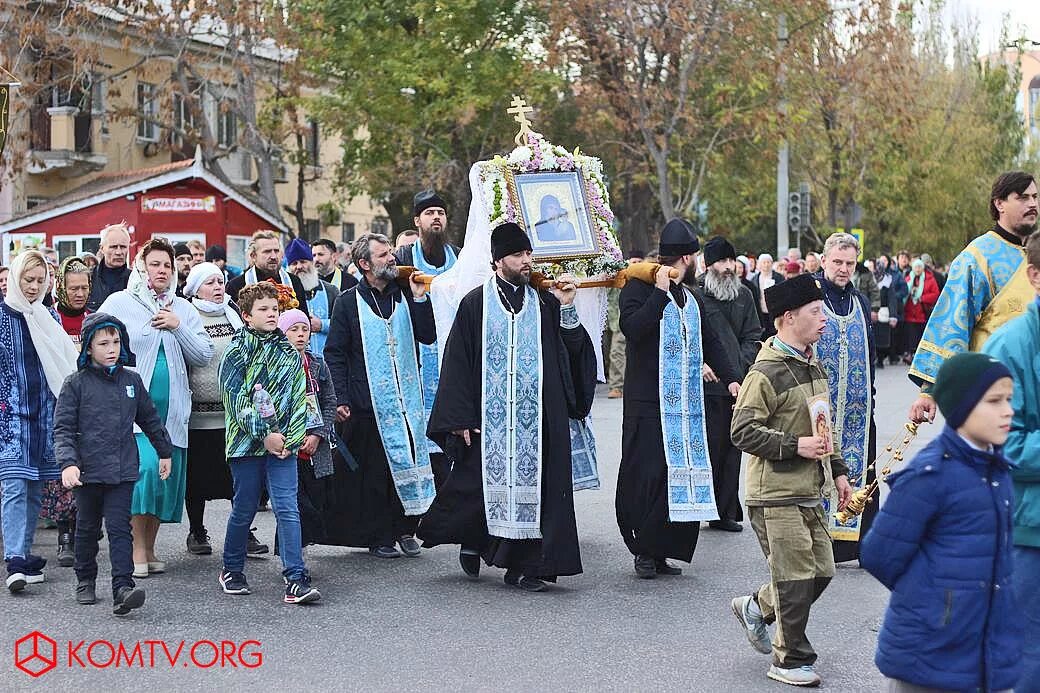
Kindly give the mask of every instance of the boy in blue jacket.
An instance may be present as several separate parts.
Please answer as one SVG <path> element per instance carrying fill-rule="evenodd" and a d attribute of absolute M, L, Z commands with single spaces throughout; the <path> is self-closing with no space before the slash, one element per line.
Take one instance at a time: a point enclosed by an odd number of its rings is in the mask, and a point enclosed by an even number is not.
<path fill-rule="evenodd" d="M 66 378 L 58 398 L 54 418 L 54 443 L 56 459 L 62 469 L 62 485 L 74 491 L 77 508 L 74 569 L 77 577 L 76 597 L 79 604 L 92 604 L 96 602 L 95 584 L 97 573 L 98 538 L 103 516 L 109 539 L 114 613 L 120 617 L 143 605 L 146 593 L 133 582 L 132 540 L 130 523 L 132 494 L 139 474 L 139 458 L 133 430 L 135 422 L 147 436 L 159 456 L 159 475 L 164 480 L 169 476 L 173 449 L 170 437 L 138 373 L 123 367 L 135 365 L 125 325 L 116 318 L 104 313 L 93 313 L 85 318 L 82 327 L 78 371 Z"/>
<path fill-rule="evenodd" d="M 1001 449 L 1008 437 L 1013 415 L 1011 373 L 1000 361 L 981 353 L 962 353 L 945 360 L 931 392 L 947 423 L 943 431 L 902 470 L 889 477 L 891 492 L 862 544 L 860 564 L 893 592 L 879 637 L 875 663 L 888 680 L 888 691 L 903 692 L 938 689 L 945 691 L 1002 691 L 1014 688 L 1021 673 L 1022 626 L 1012 590 L 1012 519 L 1014 499 L 1008 463 Z"/>
<path fill-rule="evenodd" d="M 1012 402 L 1014 413 L 1004 453 L 1015 465 L 1011 472 L 1015 491 L 1015 510 L 1013 520 L 1014 572 L 1015 590 L 1025 631 L 1023 655 L 1023 672 L 1016 690 L 1020 693 L 1040 693 L 1040 601 L 1037 597 L 1040 592 L 1040 232 L 1035 232 L 1029 237 L 1026 246 L 1028 280 L 1039 296 L 1027 308 L 1025 314 L 1006 323 L 994 333 L 984 346 L 983 351 L 1003 362 L 1012 373 L 1015 383 L 1015 391 Z"/>

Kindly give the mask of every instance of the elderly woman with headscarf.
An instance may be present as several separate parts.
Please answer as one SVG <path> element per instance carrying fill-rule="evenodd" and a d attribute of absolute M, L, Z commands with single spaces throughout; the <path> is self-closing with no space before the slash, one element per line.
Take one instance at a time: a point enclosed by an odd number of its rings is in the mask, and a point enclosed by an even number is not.
<path fill-rule="evenodd" d="M 110 295 L 98 309 L 121 319 L 126 326 L 137 362 L 136 368 L 145 383 L 174 445 L 170 476 L 163 481 L 159 474 L 159 457 L 143 432 L 135 426 L 140 462 L 140 476 L 135 487 L 131 509 L 132 515 L 134 578 L 140 578 L 165 571 L 165 564 L 156 557 L 154 546 L 160 523 L 179 523 L 182 517 L 186 480 L 186 453 L 191 402 L 187 367 L 205 367 L 213 357 L 213 343 L 204 329 L 197 310 L 185 299 L 175 296 L 174 250 L 164 238 L 153 238 L 144 244 L 138 253 L 125 290 Z"/>
<path fill-rule="evenodd" d="M 218 375 L 221 359 L 234 334 L 244 325 L 235 305 L 225 291 L 225 274 L 216 263 L 203 262 L 190 269 L 182 291 L 198 312 L 204 329 L 214 345 L 214 356 L 207 366 L 190 368 L 189 380 L 192 396 L 188 435 L 187 479 L 185 501 L 189 523 L 189 529 L 186 543 L 189 554 L 208 555 L 213 551 L 204 522 L 205 502 L 212 499 L 233 499 L 233 482 L 225 454 L 225 415 Z M 246 552 L 258 553 L 261 546 L 251 532 Z"/>
<path fill-rule="evenodd" d="M 55 403 L 65 378 L 76 370 L 77 349 L 59 323 L 56 314 L 42 304 L 50 276 L 43 254 L 36 251 L 24 251 L 11 264 L 7 294 L 0 306 L 0 491 L 2 495 L 2 531 L 7 572 L 6 587 L 13 592 L 23 590 L 26 584 L 42 582 L 45 559 L 30 554 L 41 502 L 44 482 L 61 478 L 53 448 L 53 419 Z"/>
<path fill-rule="evenodd" d="M 87 313 L 87 302 L 90 292 L 91 270 L 79 257 L 68 257 L 59 265 L 55 281 L 55 308 L 63 328 L 75 344 L 79 345 L 82 322 Z M 57 560 L 61 567 L 72 567 L 74 562 L 74 527 L 76 512 L 74 496 L 71 490 L 65 488 L 59 480 L 46 482 L 41 501 L 41 517 L 56 524 L 58 532 L 58 543 Z"/>

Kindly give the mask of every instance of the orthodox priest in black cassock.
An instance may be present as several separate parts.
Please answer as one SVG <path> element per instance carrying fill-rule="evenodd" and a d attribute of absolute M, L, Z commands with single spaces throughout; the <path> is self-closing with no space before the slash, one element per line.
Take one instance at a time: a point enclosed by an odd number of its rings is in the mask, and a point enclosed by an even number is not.
<path fill-rule="evenodd" d="M 701 364 L 706 362 L 732 393 L 741 379 L 705 315 L 701 301 L 678 281 L 694 283 L 699 244 L 691 226 L 685 220 L 673 219 L 662 230 L 660 244 L 661 269 L 655 285 L 630 280 L 620 291 L 620 327 L 627 339 L 622 434 L 622 453 L 616 497 L 616 513 L 620 532 L 634 559 L 637 576 L 644 578 L 681 574 L 681 569 L 668 563 L 667 558 L 691 562 L 699 534 L 700 520 L 717 519 L 705 427 Z M 681 280 L 669 280 L 665 269 L 670 266 L 682 272 Z M 662 416 L 661 389 L 672 394 L 666 405 L 666 416 Z M 662 334 L 675 344 L 669 349 L 661 349 Z M 664 444 L 666 434 L 670 442 L 667 453 Z M 662 374 L 662 363 L 669 372 Z"/>
<path fill-rule="evenodd" d="M 409 557 L 421 553 L 414 534 L 421 512 L 434 490 L 429 456 L 420 438 L 425 419 L 417 374 L 418 345 L 432 343 L 436 337 L 432 307 L 420 284 L 403 291 L 397 280 L 397 271 L 389 239 L 380 234 L 366 234 L 355 241 L 352 250 L 355 264 L 364 272 L 364 279 L 337 299 L 324 355 L 332 376 L 337 402 L 337 431 L 346 448 L 333 452 L 334 474 L 318 483 L 309 483 L 300 495 L 307 500 L 301 509 L 304 543 L 362 547 L 381 558 L 399 557 L 395 544 Z"/>
<path fill-rule="evenodd" d="M 452 471 L 420 524 L 418 535 L 426 545 L 461 544 L 460 565 L 469 576 L 478 577 L 480 557 L 490 566 L 506 568 L 505 582 L 530 591 L 542 591 L 545 581 L 582 572 L 573 503 L 569 418 L 582 419 L 589 414 L 594 396 L 596 363 L 591 339 L 579 322 L 572 303 L 576 286 L 566 279 L 555 293 L 530 288 L 531 244 L 525 232 L 514 223 L 498 226 L 491 236 L 496 275 L 462 299 L 442 356 L 439 387 L 427 432 L 454 461 Z"/>

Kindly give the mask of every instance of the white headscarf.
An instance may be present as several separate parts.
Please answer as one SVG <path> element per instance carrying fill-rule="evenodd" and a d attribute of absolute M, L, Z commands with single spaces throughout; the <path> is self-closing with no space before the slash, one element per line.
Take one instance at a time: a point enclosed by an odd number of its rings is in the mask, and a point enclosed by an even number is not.
<path fill-rule="evenodd" d="M 20 288 L 20 281 L 26 260 L 33 254 L 43 257 L 36 251 L 25 251 L 16 256 L 10 266 L 10 275 L 5 302 L 8 307 L 22 314 L 28 326 L 30 338 L 42 365 L 49 387 L 57 398 L 66 377 L 77 370 L 78 351 L 72 340 L 43 303 L 46 292 L 42 291 L 37 299 L 30 304 Z M 47 272 L 47 264 L 43 261 L 42 266 Z"/>
<path fill-rule="evenodd" d="M 223 272 L 216 264 L 209 262 L 202 262 L 192 268 L 185 282 L 183 292 L 186 297 L 190 298 L 194 306 L 202 312 L 213 314 L 223 311 L 234 329 L 242 328 L 243 323 L 238 313 L 231 304 L 231 298 L 225 291 L 223 303 L 217 303 L 199 298 L 195 294 L 201 286 L 213 276 L 224 276 Z"/>

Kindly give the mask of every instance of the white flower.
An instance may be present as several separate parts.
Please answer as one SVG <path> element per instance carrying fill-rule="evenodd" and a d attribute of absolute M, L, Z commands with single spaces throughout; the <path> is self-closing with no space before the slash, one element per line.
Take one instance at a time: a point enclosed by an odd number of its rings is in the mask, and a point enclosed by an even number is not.
<path fill-rule="evenodd" d="M 515 148 L 509 155 L 508 160 L 511 164 L 519 164 L 530 160 L 533 156 L 533 150 L 527 145 Z"/>

